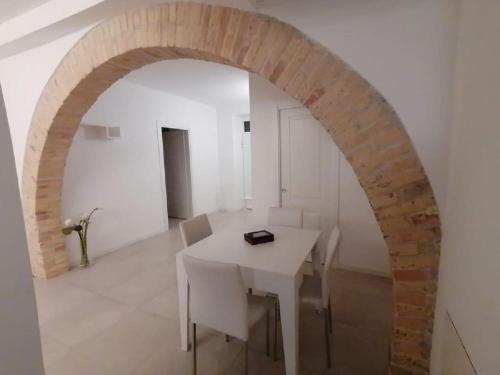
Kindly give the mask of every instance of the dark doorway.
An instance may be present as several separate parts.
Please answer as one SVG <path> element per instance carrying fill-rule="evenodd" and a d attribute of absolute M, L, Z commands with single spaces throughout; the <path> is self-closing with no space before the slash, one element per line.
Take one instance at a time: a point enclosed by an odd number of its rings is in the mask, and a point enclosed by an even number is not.
<path fill-rule="evenodd" d="M 162 128 L 163 153 L 164 159 L 167 208 L 169 218 L 182 219 L 187 219 L 192 217 L 192 205 L 191 182 L 189 142 L 189 135 L 187 130 L 168 128 Z"/>

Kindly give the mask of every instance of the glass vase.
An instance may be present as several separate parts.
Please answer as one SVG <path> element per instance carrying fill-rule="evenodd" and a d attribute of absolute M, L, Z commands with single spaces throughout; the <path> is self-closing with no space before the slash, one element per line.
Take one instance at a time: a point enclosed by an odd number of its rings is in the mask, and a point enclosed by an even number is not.
<path fill-rule="evenodd" d="M 89 262 L 87 250 L 87 240 L 86 236 L 80 236 L 81 255 L 80 264 L 80 268 L 85 268 L 89 266 Z"/>

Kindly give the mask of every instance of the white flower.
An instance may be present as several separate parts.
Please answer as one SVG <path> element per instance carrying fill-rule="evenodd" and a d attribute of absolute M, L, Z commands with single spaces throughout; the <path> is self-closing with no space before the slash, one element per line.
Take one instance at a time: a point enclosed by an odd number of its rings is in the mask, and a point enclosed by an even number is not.
<path fill-rule="evenodd" d="M 64 221 L 65 226 L 67 226 L 67 227 L 72 225 L 72 220 L 69 218 Z"/>

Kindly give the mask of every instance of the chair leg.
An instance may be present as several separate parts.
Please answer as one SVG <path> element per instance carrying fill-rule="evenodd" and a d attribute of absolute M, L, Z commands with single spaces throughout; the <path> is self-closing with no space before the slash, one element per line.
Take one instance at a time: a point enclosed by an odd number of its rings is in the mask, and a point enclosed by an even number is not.
<path fill-rule="evenodd" d="M 274 324 L 274 341 L 273 356 L 273 360 L 276 361 L 277 361 L 277 348 L 278 328 L 278 313 L 279 309 L 278 306 L 278 302 L 276 299 L 275 304 Z"/>
<path fill-rule="evenodd" d="M 188 343 L 187 348 L 189 352 L 192 348 L 192 343 L 189 342 L 189 339 L 191 334 L 190 313 L 190 286 L 188 281 L 187 290 L 187 318 L 188 316 L 187 323 L 187 333 Z"/>
<path fill-rule="evenodd" d="M 270 357 L 270 312 L 269 307 L 266 312 L 266 356 Z"/>
<path fill-rule="evenodd" d="M 333 333 L 333 324 L 332 313 L 331 300 L 329 297 L 328 306 L 328 310 L 329 320 L 330 326 L 329 324 L 330 329 L 330 333 Z"/>
<path fill-rule="evenodd" d="M 277 312 L 278 320 L 281 321 L 281 315 L 280 308 L 279 299 L 277 296 Z"/>
<path fill-rule="evenodd" d="M 331 367 L 331 358 L 330 345 L 329 322 L 328 309 L 324 309 L 324 313 L 325 333 L 326 355 L 327 364 L 327 368 L 330 369 Z"/>
<path fill-rule="evenodd" d="M 196 324 L 194 323 L 192 324 L 193 338 L 193 375 L 196 375 L 197 373 L 197 348 L 196 329 Z"/>
<path fill-rule="evenodd" d="M 248 371 L 249 353 L 249 348 L 248 339 L 245 343 L 245 375 L 248 375 Z"/>

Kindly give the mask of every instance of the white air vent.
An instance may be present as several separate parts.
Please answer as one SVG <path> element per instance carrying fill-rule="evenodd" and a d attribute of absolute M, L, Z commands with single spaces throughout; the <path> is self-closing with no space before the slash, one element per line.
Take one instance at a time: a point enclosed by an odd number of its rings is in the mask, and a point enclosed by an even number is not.
<path fill-rule="evenodd" d="M 85 138 L 92 140 L 110 140 L 117 139 L 121 138 L 121 127 L 110 127 L 101 125 L 87 124 L 80 124 L 84 129 Z"/>

